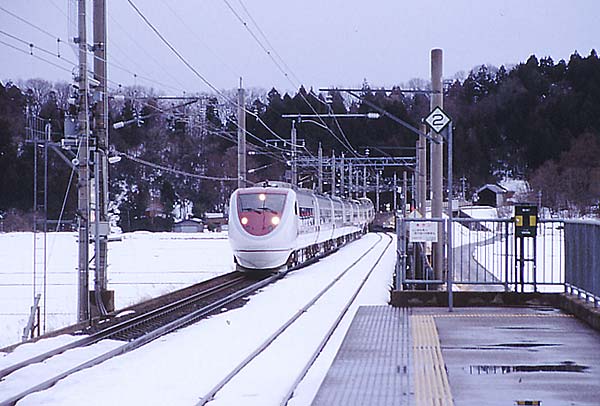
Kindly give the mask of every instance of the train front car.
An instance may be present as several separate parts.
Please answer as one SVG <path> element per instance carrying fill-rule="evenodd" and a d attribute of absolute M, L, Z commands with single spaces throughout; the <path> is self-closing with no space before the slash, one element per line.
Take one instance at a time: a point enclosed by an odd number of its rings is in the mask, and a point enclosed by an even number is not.
<path fill-rule="evenodd" d="M 244 269 L 255 270 L 264 270 L 275 269 L 285 265 L 294 249 L 297 235 L 297 221 L 294 211 L 296 198 L 295 192 L 287 188 L 263 187 L 253 187 L 236 190 L 231 196 L 229 219 L 229 239 L 237 264 Z"/>

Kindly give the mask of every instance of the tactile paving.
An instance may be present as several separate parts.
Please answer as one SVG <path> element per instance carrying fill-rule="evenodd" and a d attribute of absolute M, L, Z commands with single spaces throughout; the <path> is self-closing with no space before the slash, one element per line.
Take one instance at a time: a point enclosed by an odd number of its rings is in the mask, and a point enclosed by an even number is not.
<path fill-rule="evenodd" d="M 357 405 L 384 406 L 408 405 L 415 403 L 411 392 L 410 337 L 408 312 L 407 308 L 394 308 L 390 306 L 360 306 L 331 366 L 312 403 L 313 406 L 334 406 L 338 405 L 349 406 Z"/>

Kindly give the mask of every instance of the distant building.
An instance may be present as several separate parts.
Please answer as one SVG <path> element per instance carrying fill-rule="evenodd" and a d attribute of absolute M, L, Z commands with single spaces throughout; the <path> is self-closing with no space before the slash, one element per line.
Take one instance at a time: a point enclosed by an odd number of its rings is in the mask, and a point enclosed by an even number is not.
<path fill-rule="evenodd" d="M 188 233 L 196 233 L 204 231 L 204 223 L 199 219 L 193 218 L 191 219 L 187 219 L 176 222 L 173 224 L 172 229 L 173 232 Z"/>
<path fill-rule="evenodd" d="M 496 184 L 486 184 L 480 188 L 476 191 L 477 199 L 477 205 L 482 206 L 501 207 L 505 205 L 508 191 L 503 187 Z"/>
<path fill-rule="evenodd" d="M 145 211 L 145 215 L 150 218 L 159 217 L 165 217 L 165 210 L 163 205 L 158 197 L 151 197 L 148 205 Z"/>
<path fill-rule="evenodd" d="M 222 231 L 224 225 L 228 224 L 227 216 L 223 213 L 205 213 L 204 219 L 203 219 L 209 231 Z"/>

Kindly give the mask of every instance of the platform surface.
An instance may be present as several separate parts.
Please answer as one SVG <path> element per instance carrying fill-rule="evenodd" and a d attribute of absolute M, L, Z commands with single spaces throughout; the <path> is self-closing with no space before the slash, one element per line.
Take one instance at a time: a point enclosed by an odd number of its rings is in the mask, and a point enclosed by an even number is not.
<path fill-rule="evenodd" d="M 342 344 L 314 400 L 312 405 L 366 405 L 377 406 L 400 405 L 514 405 L 525 404 L 546 406 L 563 405 L 600 405 L 600 334 L 574 317 L 549 307 L 456 308 L 450 313 L 447 308 L 396 308 L 389 306 L 362 306 L 358 310 Z"/>

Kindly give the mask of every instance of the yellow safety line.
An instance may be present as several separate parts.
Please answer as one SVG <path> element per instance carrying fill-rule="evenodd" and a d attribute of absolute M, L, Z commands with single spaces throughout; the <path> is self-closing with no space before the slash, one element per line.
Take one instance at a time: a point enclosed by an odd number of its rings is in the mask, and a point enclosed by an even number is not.
<path fill-rule="evenodd" d="M 438 332 L 432 315 L 416 315 L 411 317 L 411 330 L 413 341 L 413 364 L 415 388 L 415 397 L 417 406 L 454 406 L 446 370 L 440 346 Z"/>
<path fill-rule="evenodd" d="M 571 318 L 575 316 L 568 314 L 531 314 L 525 313 L 503 314 L 486 313 L 468 314 L 453 314 L 443 313 L 441 314 L 431 314 L 427 316 L 438 318 L 470 318 L 487 317 L 500 318 L 523 317 L 548 318 L 558 317 Z"/>

